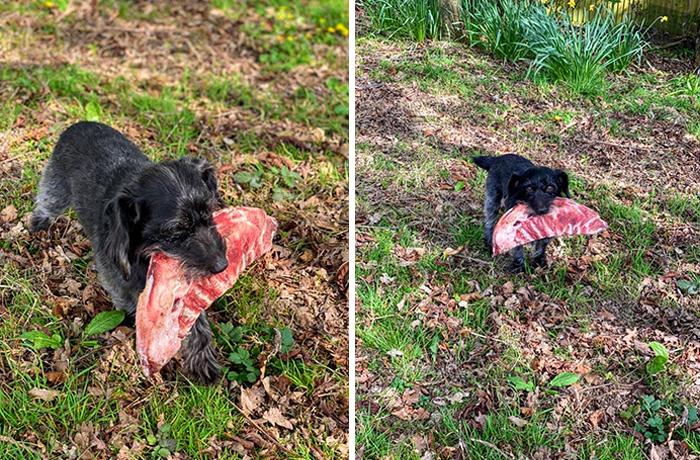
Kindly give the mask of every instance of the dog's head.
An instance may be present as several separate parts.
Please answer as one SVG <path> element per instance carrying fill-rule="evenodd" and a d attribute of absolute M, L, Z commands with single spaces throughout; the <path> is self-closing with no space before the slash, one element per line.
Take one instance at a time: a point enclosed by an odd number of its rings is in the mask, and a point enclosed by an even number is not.
<path fill-rule="evenodd" d="M 528 207 L 531 214 L 539 215 L 546 214 L 549 210 L 554 198 L 558 196 L 570 198 L 568 186 L 569 181 L 567 173 L 561 170 L 555 170 L 545 167 L 535 167 L 527 169 L 524 173 L 518 175 L 513 175 L 509 181 L 508 190 L 509 196 L 514 198 L 515 202 L 524 202 Z"/>
<path fill-rule="evenodd" d="M 186 158 L 178 160 L 162 162 L 147 169 L 131 184 L 121 191 L 106 207 L 109 227 L 106 249 L 127 280 L 131 275 L 132 265 L 138 256 L 147 256 L 159 251 L 181 260 L 187 274 L 193 277 L 219 273 L 227 268 L 226 245 L 215 226 L 212 213 L 223 206 L 214 169 L 210 163 L 200 159 Z"/>

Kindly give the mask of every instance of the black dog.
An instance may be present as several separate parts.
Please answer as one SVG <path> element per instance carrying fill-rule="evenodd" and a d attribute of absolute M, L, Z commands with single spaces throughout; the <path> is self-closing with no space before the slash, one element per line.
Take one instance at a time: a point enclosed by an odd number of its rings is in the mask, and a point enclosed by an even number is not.
<path fill-rule="evenodd" d="M 473 162 L 478 166 L 488 171 L 486 182 L 484 211 L 485 221 L 485 235 L 486 243 L 490 252 L 492 251 L 493 233 L 497 215 L 500 208 L 504 206 L 506 211 L 521 202 L 527 205 L 531 214 L 543 215 L 548 212 L 555 197 L 560 196 L 570 197 L 568 186 L 568 175 L 563 171 L 535 165 L 527 159 L 517 155 L 510 154 L 497 157 L 485 156 L 473 157 Z M 546 247 L 552 239 L 546 238 L 535 242 L 535 251 L 533 265 L 537 267 L 546 267 Z M 524 261 L 524 253 L 522 245 L 511 250 L 511 271 L 518 272 L 523 271 Z"/>
<path fill-rule="evenodd" d="M 223 205 L 215 173 L 211 164 L 204 160 L 192 158 L 153 163 L 131 142 L 119 132 L 103 124 L 88 122 L 80 122 L 68 128 L 61 136 L 43 172 L 30 225 L 31 233 L 48 228 L 51 220 L 72 205 L 94 249 L 95 264 L 103 286 L 110 296 L 116 308 L 124 310 L 133 322 L 139 295 L 144 288 L 150 257 L 154 252 L 161 251 L 182 261 L 187 274 L 194 277 L 224 271 L 227 267 L 226 246 L 214 225 L 212 213 Z M 190 332 L 185 350 L 185 368 L 199 380 L 209 384 L 216 383 L 221 376 L 211 341 L 211 329 L 203 311 Z"/>

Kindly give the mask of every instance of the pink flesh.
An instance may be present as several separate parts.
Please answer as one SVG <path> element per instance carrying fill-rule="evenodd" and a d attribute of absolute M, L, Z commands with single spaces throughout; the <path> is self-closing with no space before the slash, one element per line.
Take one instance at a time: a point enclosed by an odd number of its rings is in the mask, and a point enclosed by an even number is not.
<path fill-rule="evenodd" d="M 572 200 L 558 197 L 554 200 L 549 213 L 542 215 L 528 215 L 527 204 L 519 204 L 507 211 L 498 222 L 494 230 L 493 239 L 493 254 L 498 255 L 511 249 L 543 238 L 581 234 L 589 235 L 599 233 L 608 227 L 595 211 Z"/>
<path fill-rule="evenodd" d="M 263 209 L 238 207 L 225 209 L 214 213 L 214 221 L 219 232 L 226 241 L 229 267 L 221 273 L 187 281 L 179 261 L 160 253 L 152 256 L 144 289 L 139 298 L 136 313 L 136 347 L 145 376 L 158 372 L 176 353 L 201 312 L 210 306 L 213 301 L 225 293 L 236 281 L 239 275 L 248 265 L 271 249 L 273 236 L 278 222 L 265 214 Z"/>

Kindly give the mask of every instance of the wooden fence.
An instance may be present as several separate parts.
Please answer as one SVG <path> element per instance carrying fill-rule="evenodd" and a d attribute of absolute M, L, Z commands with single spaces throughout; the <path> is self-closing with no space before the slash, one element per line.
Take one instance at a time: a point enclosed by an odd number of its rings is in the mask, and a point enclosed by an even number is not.
<path fill-rule="evenodd" d="M 618 19 L 622 19 L 627 14 L 636 21 L 648 25 L 654 23 L 654 28 L 665 31 L 674 36 L 694 36 L 697 32 L 700 19 L 700 0 L 622 0 L 612 1 L 590 0 L 575 0 L 573 9 L 570 5 L 568 0 L 554 0 L 554 7 L 558 9 L 568 9 L 574 21 L 583 22 L 590 9 L 604 5 L 612 9 Z"/>

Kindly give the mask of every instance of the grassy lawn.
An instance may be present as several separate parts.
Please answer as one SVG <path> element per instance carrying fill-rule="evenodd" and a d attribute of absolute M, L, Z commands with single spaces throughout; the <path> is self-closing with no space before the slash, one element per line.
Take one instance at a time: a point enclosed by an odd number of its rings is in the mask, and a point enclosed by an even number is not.
<path fill-rule="evenodd" d="M 700 82 L 687 75 L 683 60 L 670 54 L 646 53 L 642 68 L 605 78 L 606 89 L 596 96 L 582 97 L 561 84 L 534 83 L 525 77 L 526 68 L 504 63 L 458 42 L 385 40 L 369 35 L 357 38 L 356 254 L 357 450 L 363 459 L 554 459 L 626 459 L 669 458 L 671 448 L 675 455 L 700 456 L 700 295 L 697 288 L 700 281 Z M 574 199 L 597 210 L 611 229 L 593 238 L 573 237 L 554 241 L 548 250 L 549 268 L 510 276 L 507 257 L 490 258 L 484 243 L 482 214 L 485 174 L 470 161 L 472 155 L 516 153 L 570 174 Z M 654 341 L 664 346 L 670 359 L 656 358 Z"/>
<path fill-rule="evenodd" d="M 348 4 L 346 0 L 287 2 L 280 1 L 140 2 L 113 0 L 96 2 L 57 0 L 50 2 L 4 2 L 0 7 L 0 48 L 4 57 L 0 70 L 0 453 L 2 459 L 76 458 L 255 458 L 348 459 L 348 309 L 347 305 L 348 223 Z M 82 333 L 97 313 L 113 308 L 97 279 L 90 247 L 72 211 L 57 219 L 48 237 L 29 236 L 26 230 L 39 175 L 60 133 L 72 123 L 88 118 L 117 127 L 155 160 L 191 155 L 206 158 L 216 166 L 226 204 L 262 207 L 280 223 L 274 250 L 250 268 L 231 291 L 209 309 L 221 362 L 227 365 L 228 377 L 217 387 L 204 387 L 188 381 L 175 361 L 158 381 L 143 378 L 134 350 L 134 330 L 123 326 L 89 338 Z M 39 330 L 55 340 L 35 349 L 20 335 Z"/>

